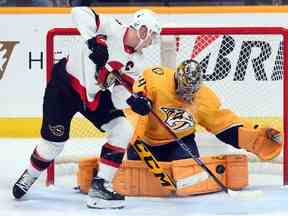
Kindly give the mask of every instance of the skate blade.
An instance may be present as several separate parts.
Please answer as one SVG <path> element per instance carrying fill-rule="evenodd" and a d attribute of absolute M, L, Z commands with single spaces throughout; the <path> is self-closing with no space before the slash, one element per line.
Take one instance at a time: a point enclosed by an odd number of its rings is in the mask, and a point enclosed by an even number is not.
<path fill-rule="evenodd" d="M 86 204 L 88 208 L 95 209 L 120 209 L 124 208 L 124 200 L 106 200 L 98 198 L 89 198 Z"/>

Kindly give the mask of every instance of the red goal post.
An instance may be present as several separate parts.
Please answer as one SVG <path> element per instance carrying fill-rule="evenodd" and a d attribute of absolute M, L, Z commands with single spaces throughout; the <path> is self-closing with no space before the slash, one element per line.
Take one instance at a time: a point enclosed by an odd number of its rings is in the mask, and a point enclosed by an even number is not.
<path fill-rule="evenodd" d="M 227 108 L 235 107 L 237 114 L 239 109 L 239 113 L 245 117 L 250 117 L 257 122 L 261 122 L 278 121 L 278 126 L 284 135 L 284 148 L 282 161 L 283 163 L 283 181 L 286 186 L 288 183 L 288 167 L 287 122 L 288 88 L 287 83 L 288 59 L 288 33 L 286 29 L 279 27 L 174 27 L 163 28 L 161 32 L 161 38 L 170 37 L 175 38 L 171 41 L 176 45 L 160 48 L 153 48 L 148 51 L 151 59 L 151 64 L 161 64 L 160 57 L 160 51 L 167 48 L 167 53 L 171 51 L 171 47 L 176 54 L 172 57 L 176 63 L 188 57 L 197 59 L 201 64 L 204 71 L 204 81 L 216 88 L 216 94 L 223 94 L 224 101 L 238 101 L 234 104 L 227 104 Z M 76 36 L 80 33 L 74 28 L 55 28 L 48 31 L 46 41 L 46 63 L 47 81 L 50 81 L 52 67 L 55 61 L 55 55 L 59 54 L 55 44 L 55 38 L 62 37 Z M 54 184 L 54 163 L 48 168 L 47 177 L 47 184 Z M 269 99 L 274 97 L 277 98 L 275 103 Z M 247 115 L 242 109 L 244 104 L 243 110 L 248 110 Z M 241 101 L 242 92 L 244 94 Z M 282 91 L 277 93 L 278 89 Z M 276 107 L 269 107 L 272 105 Z M 253 109 L 255 113 L 251 112 Z"/>

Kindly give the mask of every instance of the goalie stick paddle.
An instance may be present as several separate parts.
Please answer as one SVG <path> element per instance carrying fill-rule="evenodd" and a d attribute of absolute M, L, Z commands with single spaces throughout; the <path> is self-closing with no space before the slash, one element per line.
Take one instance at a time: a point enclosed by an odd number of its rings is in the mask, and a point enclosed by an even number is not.
<path fill-rule="evenodd" d="M 147 166 L 150 172 L 152 172 L 157 179 L 159 179 L 160 182 L 163 187 L 168 188 L 169 188 L 174 191 L 176 190 L 176 184 L 174 180 L 163 170 L 159 163 L 153 155 L 145 145 L 145 143 L 141 140 L 136 140 L 134 144 L 132 146 L 137 153 L 140 158 Z"/>
<path fill-rule="evenodd" d="M 205 164 L 201 158 L 195 156 L 187 145 L 180 139 L 179 140 L 177 136 L 169 127 L 169 126 L 165 124 L 159 116 L 152 110 L 151 109 L 151 113 L 167 131 L 175 140 L 180 147 L 186 152 L 187 152 L 192 159 L 205 171 L 206 171 L 211 178 L 218 184 L 222 191 L 224 191 L 224 192 L 232 197 L 249 198 L 254 198 L 262 196 L 262 191 L 259 190 L 255 191 L 237 191 L 230 189 L 223 184 L 213 173 Z M 124 80 L 122 79 L 121 74 L 120 74 L 115 71 L 110 71 L 115 77 L 118 82 L 122 85 L 129 91 L 131 92 L 131 85 Z"/>

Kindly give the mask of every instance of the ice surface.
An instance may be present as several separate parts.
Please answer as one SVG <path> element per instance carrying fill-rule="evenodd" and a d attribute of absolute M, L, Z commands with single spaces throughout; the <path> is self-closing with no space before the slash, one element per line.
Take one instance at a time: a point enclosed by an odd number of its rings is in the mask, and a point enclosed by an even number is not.
<path fill-rule="evenodd" d="M 34 185 L 22 201 L 15 201 L 12 196 L 11 189 L 13 184 L 27 165 L 29 156 L 38 140 L 36 139 L 0 139 L 1 150 L 0 179 L 0 216 L 63 216 L 91 216 L 89 215 L 106 216 L 143 216 L 141 215 L 160 216 L 217 215 L 260 215 L 288 215 L 288 188 L 281 186 L 282 182 L 282 176 L 276 174 L 272 175 L 264 175 L 260 173 L 251 175 L 249 180 L 251 184 L 246 190 L 263 190 L 263 196 L 256 198 L 233 198 L 224 193 L 218 193 L 182 198 L 150 198 L 128 197 L 126 207 L 121 210 L 100 210 L 88 209 L 85 205 L 86 195 L 76 192 L 73 188 L 75 185 L 75 176 L 62 176 L 57 178 L 56 186 L 48 187 L 44 185 L 43 178 Z"/>

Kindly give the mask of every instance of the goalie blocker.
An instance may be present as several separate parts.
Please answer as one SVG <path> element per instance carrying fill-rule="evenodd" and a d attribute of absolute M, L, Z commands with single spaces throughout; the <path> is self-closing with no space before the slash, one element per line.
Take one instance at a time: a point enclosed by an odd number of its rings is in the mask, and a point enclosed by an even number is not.
<path fill-rule="evenodd" d="M 174 194 L 172 189 L 161 186 L 159 179 L 155 178 L 142 161 L 135 161 L 125 160 L 122 164 L 119 170 L 113 180 L 113 187 L 115 191 L 127 196 L 143 196 L 166 197 Z M 212 179 L 191 159 L 185 159 L 168 162 L 159 162 L 160 165 L 166 173 L 174 179 L 177 185 L 176 196 L 186 196 L 221 191 L 221 189 L 217 183 Z M 209 168 L 227 187 L 236 190 L 240 190 L 248 185 L 248 161 L 246 155 L 221 155 L 217 156 L 203 157 L 204 162 Z M 80 160 L 79 167 L 79 171 L 77 174 L 77 180 L 80 187 L 80 191 L 84 193 L 88 193 L 92 179 L 93 174 L 97 173 L 98 162 L 98 158 L 84 158 Z"/>

